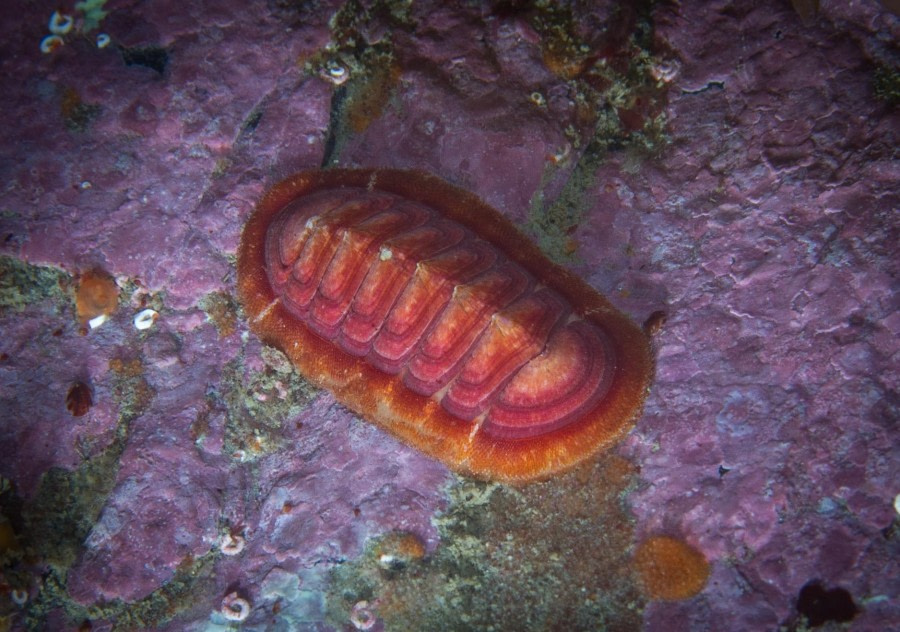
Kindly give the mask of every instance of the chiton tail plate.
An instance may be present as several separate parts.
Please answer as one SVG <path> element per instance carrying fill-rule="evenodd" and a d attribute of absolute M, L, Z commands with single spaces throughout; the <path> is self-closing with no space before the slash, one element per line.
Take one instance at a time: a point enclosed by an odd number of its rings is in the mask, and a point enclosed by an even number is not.
<path fill-rule="evenodd" d="M 552 262 L 492 206 L 436 177 L 416 170 L 334 170 L 302 172 L 276 185 L 264 197 L 244 228 L 238 255 L 238 290 L 252 328 L 266 343 L 281 349 L 310 381 L 329 390 L 350 409 L 455 470 L 490 479 L 513 482 L 543 478 L 567 468 L 608 447 L 631 429 L 646 394 L 654 365 L 647 335 L 586 283 Z"/>

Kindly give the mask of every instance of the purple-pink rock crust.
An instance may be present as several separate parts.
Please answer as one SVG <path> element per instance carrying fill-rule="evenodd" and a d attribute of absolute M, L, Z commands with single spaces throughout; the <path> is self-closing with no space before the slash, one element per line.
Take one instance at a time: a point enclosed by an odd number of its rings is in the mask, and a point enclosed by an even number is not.
<path fill-rule="evenodd" d="M 255 605 L 293 599 L 305 630 L 326 630 L 323 596 L 329 565 L 359 555 L 369 539 L 393 530 L 417 532 L 432 550 L 440 543 L 431 519 L 446 506 L 447 469 L 354 418 L 322 391 L 269 435 L 274 443 L 249 456 L 226 449 L 227 407 L 219 401 L 227 365 L 248 383 L 265 368 L 261 346 L 240 321 L 236 333 L 222 335 L 200 307 L 211 292 L 235 293 L 233 259 L 242 226 L 266 186 L 300 169 L 318 167 L 331 148 L 327 134 L 336 82 L 303 67 L 332 41 L 329 20 L 342 3 L 219 2 L 202 3 L 110 1 L 100 29 L 114 44 L 99 50 L 91 36 L 71 36 L 51 55 L 40 52 L 51 5 L 18 3 L 16 19 L 0 20 L 0 105 L 6 137 L 0 146 L 0 254 L 74 273 L 96 265 L 142 288 L 103 326 L 80 337 L 73 316 L 32 305 L 0 312 L 0 473 L 24 500 L 35 497 L 42 474 L 54 466 L 73 470 L 115 443 L 121 375 L 109 369 L 112 358 L 137 357 L 153 396 L 131 421 L 111 492 L 68 575 L 68 592 L 76 603 L 142 599 L 174 578 L 179 566 L 238 532 L 247 542 L 240 555 L 219 557 L 207 597 L 182 613 L 170 629 L 225 629 L 217 613 L 223 596 L 237 588 Z M 711 581 L 697 597 L 683 602 L 651 602 L 644 614 L 644 630 L 764 630 L 790 620 L 801 586 L 812 580 L 847 589 L 860 609 L 852 629 L 881 630 L 900 620 L 896 498 L 900 490 L 897 426 L 898 350 L 898 117 L 896 101 L 900 23 L 884 2 L 821 2 L 817 14 L 771 0 L 759 3 L 703 2 L 658 3 L 649 15 L 667 94 L 664 147 L 653 157 L 611 149 L 586 192 L 584 214 L 570 236 L 577 248 L 567 265 L 639 321 L 661 308 L 668 317 L 656 339 L 657 372 L 642 418 L 618 451 L 639 465 L 642 484 L 629 497 L 639 538 L 662 532 L 687 540 L 711 561 Z M 390 33 L 400 74 L 380 114 L 340 140 L 339 165 L 423 169 L 474 192 L 518 223 L 527 221 L 533 202 L 558 196 L 584 148 L 571 141 L 582 129 L 566 82 L 543 64 L 538 36 L 522 18 L 475 3 L 425 2 L 410 5 L 412 30 Z M 65 410 L 66 389 L 77 379 L 92 383 L 95 406 L 77 419 Z M 131 325 L 141 294 L 164 297 L 159 319 L 146 335 Z M 164 48 L 169 56 L 163 71 L 123 63 L 122 52 Z M 373 19 L 364 35 L 371 43 L 387 37 L 392 25 Z M 894 72 L 894 100 L 881 94 L 878 77 Z M 265 629 L 267 614 L 254 609 L 246 628 Z M 613 15 L 612 4 L 600 2 L 591 15 Z"/>

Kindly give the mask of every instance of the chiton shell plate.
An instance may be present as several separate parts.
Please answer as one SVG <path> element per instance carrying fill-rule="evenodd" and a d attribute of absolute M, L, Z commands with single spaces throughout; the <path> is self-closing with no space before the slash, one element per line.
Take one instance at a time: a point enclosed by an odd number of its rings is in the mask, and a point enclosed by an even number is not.
<path fill-rule="evenodd" d="M 251 327 L 265 342 L 282 350 L 310 381 L 333 392 L 337 399 L 353 411 L 457 471 L 495 480 L 522 481 L 542 478 L 565 469 L 610 446 L 631 428 L 646 395 L 653 367 L 648 335 L 586 283 L 551 261 L 495 209 L 472 194 L 424 172 L 382 169 L 360 170 L 304 171 L 278 184 L 265 195 L 244 228 L 238 255 L 238 290 Z"/>

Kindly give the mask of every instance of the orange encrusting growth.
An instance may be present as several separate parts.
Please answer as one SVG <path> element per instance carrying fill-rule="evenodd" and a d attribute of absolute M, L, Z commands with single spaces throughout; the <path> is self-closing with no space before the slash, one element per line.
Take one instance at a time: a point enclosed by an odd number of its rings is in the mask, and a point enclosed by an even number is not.
<path fill-rule="evenodd" d="M 281 349 L 310 381 L 333 392 L 336 398 L 356 413 L 454 469 L 484 478 L 514 482 L 546 477 L 567 468 L 611 445 L 631 428 L 646 394 L 653 367 L 648 336 L 590 286 L 549 260 L 500 213 L 476 197 L 424 172 L 393 170 L 336 170 L 302 172 L 280 183 L 265 195 L 244 229 L 238 253 L 238 290 L 252 329 L 267 343 Z M 466 384 L 491 383 L 490 362 L 469 361 L 448 388 L 463 409 L 471 403 L 470 419 L 452 413 L 434 397 L 414 392 L 402 378 L 411 368 L 392 373 L 374 366 L 366 356 L 351 355 L 336 341 L 313 332 L 297 314 L 304 290 L 291 279 L 308 274 L 305 269 L 268 270 L 273 248 L 266 249 L 271 229 L 302 232 L 304 216 L 279 215 L 291 203 L 317 193 L 339 198 L 346 189 L 349 201 L 340 207 L 341 221 L 357 222 L 365 213 L 353 206 L 360 192 L 371 192 L 374 205 L 379 195 L 412 201 L 412 206 L 437 210 L 452 236 L 457 224 L 478 237 L 467 246 L 472 255 L 484 241 L 510 261 L 504 265 L 534 278 L 532 293 L 511 308 L 496 313 L 481 340 L 487 358 L 502 348 L 503 340 L 520 341 L 532 329 L 556 331 L 545 352 L 531 348 L 532 360 L 503 384 L 503 398 L 496 398 L 487 419 L 476 417 L 482 410 Z M 555 401 L 574 362 L 583 369 L 598 394 L 584 400 L 572 420 L 565 401 Z M 451 314 L 453 287 L 442 287 L 439 275 L 418 275 L 424 286 L 406 288 L 411 308 L 397 313 L 435 317 L 420 298 L 430 292 L 448 301 L 446 314 Z M 361 280 L 311 269 L 329 296 L 337 296 Z M 429 254 L 427 235 L 405 247 L 410 251 L 420 249 L 433 268 L 453 268 L 457 263 Z M 312 302 L 318 331 L 329 331 L 331 316 L 325 306 Z M 286 237 L 277 250 L 293 262 L 299 247 Z M 356 232 L 348 239 L 361 248 L 359 241 L 387 228 L 377 224 L 366 233 Z M 445 335 L 434 326 L 426 343 L 440 347 Z M 544 413 L 566 421 L 540 426 L 540 417 Z M 411 322 L 401 322 L 421 345 L 422 335 Z M 399 317 L 394 313 L 378 325 L 389 329 Z M 312 242 L 321 236 L 313 232 L 308 248 L 336 248 Z M 596 350 L 603 357 L 592 359 L 577 349 Z M 516 350 L 509 351 L 509 361 L 521 363 Z M 409 362 L 428 374 L 418 357 Z M 465 286 L 475 292 L 482 279 Z M 369 288 L 362 284 L 357 299 Z M 275 277 L 282 293 L 272 286 Z M 375 256 L 372 269 L 381 264 Z"/>
<path fill-rule="evenodd" d="M 686 543 L 673 537 L 660 535 L 649 538 L 640 545 L 635 554 L 634 563 L 643 584 L 649 596 L 654 599 L 671 600 L 683 600 L 694 596 L 700 592 L 706 584 L 709 574 L 709 564 L 701 553 Z"/>
<path fill-rule="evenodd" d="M 114 278 L 107 272 L 99 268 L 95 268 L 83 272 L 79 277 L 75 295 L 77 319 L 83 325 L 100 316 L 109 316 L 117 309 L 119 289 Z"/>

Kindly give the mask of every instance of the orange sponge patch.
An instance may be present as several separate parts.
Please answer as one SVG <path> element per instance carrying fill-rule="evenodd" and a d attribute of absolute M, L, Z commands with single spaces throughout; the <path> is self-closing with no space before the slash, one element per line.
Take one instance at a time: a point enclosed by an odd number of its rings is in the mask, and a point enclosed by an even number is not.
<path fill-rule="evenodd" d="M 706 584 L 709 574 L 709 564 L 701 553 L 683 541 L 667 536 L 654 536 L 642 543 L 635 553 L 634 564 L 649 596 L 654 599 L 673 600 L 687 599 L 699 593 Z"/>
<path fill-rule="evenodd" d="M 84 325 L 101 316 L 109 316 L 117 309 L 119 289 L 114 279 L 102 269 L 97 268 L 82 273 L 79 278 L 75 296 L 77 317 L 80 323 Z"/>

